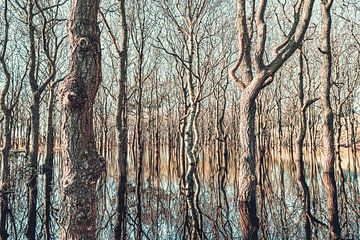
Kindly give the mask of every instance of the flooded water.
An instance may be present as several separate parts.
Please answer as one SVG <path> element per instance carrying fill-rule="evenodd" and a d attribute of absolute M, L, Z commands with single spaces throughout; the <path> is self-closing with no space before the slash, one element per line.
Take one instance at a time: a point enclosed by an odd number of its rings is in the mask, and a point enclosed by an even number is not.
<path fill-rule="evenodd" d="M 259 238 L 264 239 L 304 239 L 303 205 L 303 194 L 295 176 L 295 166 L 291 161 L 277 158 L 273 158 L 265 160 L 257 180 L 257 210 L 260 221 Z M 171 167 L 172 171 L 170 176 L 164 172 L 165 167 L 168 162 L 166 158 L 161 161 L 162 166 L 159 179 L 155 177 L 149 178 L 149 171 L 144 171 L 142 191 L 142 215 L 143 239 L 189 239 L 189 234 L 184 191 L 175 166 Z M 200 166 L 199 173 L 201 184 L 201 188 L 199 205 L 202 213 L 203 230 L 207 239 L 241 239 L 237 198 L 235 158 L 230 161 L 228 173 L 225 178 L 224 189 L 220 188 L 218 173 L 210 158 L 205 157 L 200 160 L 208 163 Z M 360 179 L 358 175 L 358 165 L 353 163 L 349 169 L 337 169 L 336 175 L 340 221 L 342 229 L 342 236 L 346 239 L 360 239 L 360 225 L 359 221 L 360 211 Z M 10 239 L 25 239 L 27 208 L 27 197 L 25 161 L 22 156 L 14 156 L 12 163 L 12 188 L 14 192 L 10 195 L 11 215 L 9 226 Z M 98 239 L 111 239 L 113 235 L 117 181 L 111 172 L 110 167 L 98 187 Z M 326 195 L 322 179 L 322 173 L 320 165 L 317 161 L 306 161 L 306 181 L 309 187 L 311 200 L 311 212 L 314 217 L 327 225 Z M 133 163 L 130 159 L 130 171 L 128 191 L 127 228 L 127 239 L 135 239 L 137 226 L 136 221 L 137 212 L 135 191 Z M 52 200 L 53 208 L 51 225 L 54 239 L 56 239 L 59 229 L 57 217 L 59 202 L 59 167 L 62 161 L 58 155 L 56 161 L 54 188 Z M 44 200 L 43 191 L 43 175 L 39 172 L 38 226 L 37 239 L 43 239 L 42 213 Z M 313 221 L 312 226 L 312 239 L 328 239 L 328 231 L 326 227 Z M 110 160 L 109 167 L 113 164 Z"/>

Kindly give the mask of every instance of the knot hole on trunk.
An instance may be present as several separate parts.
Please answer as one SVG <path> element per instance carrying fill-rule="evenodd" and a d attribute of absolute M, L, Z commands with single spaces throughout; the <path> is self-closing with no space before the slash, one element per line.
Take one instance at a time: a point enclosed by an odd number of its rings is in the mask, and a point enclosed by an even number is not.
<path fill-rule="evenodd" d="M 85 50 L 89 47 L 89 39 L 86 37 L 83 37 L 79 38 L 78 42 L 80 49 Z"/>

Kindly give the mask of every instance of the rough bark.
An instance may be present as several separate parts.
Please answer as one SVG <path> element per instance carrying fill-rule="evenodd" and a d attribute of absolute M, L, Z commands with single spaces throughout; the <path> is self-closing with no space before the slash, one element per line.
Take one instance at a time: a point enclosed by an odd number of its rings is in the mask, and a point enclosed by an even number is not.
<path fill-rule="evenodd" d="M 238 197 L 240 214 L 240 221 L 243 239 L 258 239 L 258 235 L 257 233 L 259 226 L 259 220 L 257 216 L 256 203 L 256 187 L 255 164 L 255 114 L 256 110 L 255 99 L 245 89 L 242 93 L 240 101 L 240 125 L 239 129 L 240 135 L 240 146 L 241 154 L 239 164 L 239 193 Z"/>
<path fill-rule="evenodd" d="M 72 2 L 67 25 L 71 49 L 70 69 L 67 78 L 62 82 L 59 94 L 61 98 L 63 108 L 62 121 L 62 157 L 63 164 L 61 184 L 60 233 L 60 239 L 68 240 L 83 239 L 91 240 L 96 239 L 96 183 L 102 173 L 105 169 L 105 163 L 103 158 L 99 156 L 96 147 L 93 129 L 93 106 L 95 97 L 101 82 L 101 62 L 100 31 L 97 24 L 97 17 L 99 9 L 99 0 L 90 1 L 84 0 L 73 1 Z"/>
<path fill-rule="evenodd" d="M 126 201 L 127 169 L 128 138 L 127 133 L 127 107 L 126 103 L 127 97 L 126 92 L 127 68 L 128 29 L 126 19 L 125 4 L 125 0 L 119 0 L 119 7 L 121 24 L 121 40 L 119 52 L 120 54 L 120 78 L 118 82 L 117 105 L 116 127 L 118 139 L 117 142 L 117 160 L 119 175 L 119 183 L 117 191 L 117 202 L 115 222 L 114 237 L 116 239 L 126 239 Z"/>
<path fill-rule="evenodd" d="M 320 51 L 322 54 L 322 59 L 321 74 L 320 74 L 322 90 L 321 100 L 323 113 L 323 157 L 322 162 L 324 174 L 324 185 L 326 190 L 327 202 L 327 213 L 330 230 L 330 235 L 331 239 L 337 239 L 341 238 L 341 230 L 339 222 L 338 210 L 337 191 L 334 169 L 334 158 L 335 160 L 334 151 L 334 130 L 333 121 L 334 115 L 332 110 L 330 97 L 331 81 L 331 70 L 332 64 L 331 43 L 330 37 L 331 29 L 331 8 L 333 0 L 322 0 L 321 3 L 322 27 L 321 32 L 321 39 L 322 41 Z"/>
<path fill-rule="evenodd" d="M 257 233 L 259 226 L 258 219 L 256 213 L 256 187 L 255 164 L 255 113 L 256 105 L 255 101 L 261 89 L 271 84 L 275 73 L 296 50 L 301 44 L 310 21 L 314 0 L 306 0 L 295 6 L 295 20 L 288 36 L 275 50 L 275 57 L 266 65 L 263 59 L 266 43 L 266 33 L 265 13 L 267 2 L 266 0 L 259 1 L 255 15 L 255 19 L 257 34 L 255 45 L 254 57 L 252 57 L 251 48 L 253 39 L 250 35 L 249 31 L 253 31 L 252 27 L 252 23 L 248 23 L 245 0 L 237 0 L 237 19 L 238 35 L 239 55 L 237 61 L 230 70 L 229 74 L 242 92 L 240 103 L 240 140 L 241 156 L 239 162 L 239 175 L 238 198 L 240 210 L 240 220 L 243 239 L 258 239 Z M 236 76 L 237 69 L 241 71 L 241 79 Z"/>

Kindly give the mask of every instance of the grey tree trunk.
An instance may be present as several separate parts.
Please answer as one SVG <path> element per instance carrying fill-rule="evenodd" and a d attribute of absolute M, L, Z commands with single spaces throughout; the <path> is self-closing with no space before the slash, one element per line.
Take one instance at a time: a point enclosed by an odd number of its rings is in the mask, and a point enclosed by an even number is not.
<path fill-rule="evenodd" d="M 128 29 L 126 19 L 125 0 L 119 0 L 119 6 L 121 25 L 120 59 L 120 78 L 118 82 L 117 105 L 116 127 L 118 139 L 117 140 L 117 161 L 119 172 L 119 183 L 117 193 L 118 198 L 117 201 L 114 235 L 114 239 L 126 239 L 126 197 L 127 175 L 127 156 L 128 152 L 127 119 L 127 104 L 126 106 L 127 98 L 126 92 L 127 72 L 127 59 L 128 37 Z"/>
<path fill-rule="evenodd" d="M 51 211 L 52 207 L 51 202 L 51 196 L 53 181 L 53 170 L 54 148 L 54 127 L 53 123 L 54 105 L 55 100 L 54 91 L 54 86 L 51 86 L 49 90 L 48 110 L 47 127 L 46 149 L 45 158 L 45 163 L 43 167 L 43 170 L 45 174 L 45 178 L 44 191 L 45 196 L 43 216 L 44 230 L 44 240 L 51 240 Z"/>
<path fill-rule="evenodd" d="M 29 80 L 31 88 L 32 96 L 32 101 L 30 109 L 31 111 L 31 117 L 30 138 L 31 140 L 29 152 L 29 170 L 30 172 L 28 178 L 28 211 L 27 228 L 26 235 L 28 239 L 34 240 L 36 233 L 36 224 L 37 220 L 36 216 L 37 198 L 38 193 L 37 184 L 37 163 L 38 159 L 39 139 L 39 132 L 40 124 L 39 126 L 40 114 L 40 94 L 39 88 L 37 83 L 36 72 L 36 61 L 35 32 L 35 28 L 33 20 L 34 13 L 33 12 L 34 3 L 33 0 L 29 0 L 28 3 L 28 19 L 29 43 L 30 61 L 29 76 Z"/>
<path fill-rule="evenodd" d="M 60 239 L 74 240 L 83 239 L 92 240 L 96 239 L 96 219 L 97 215 L 96 198 L 96 187 L 97 181 L 105 169 L 105 163 L 96 150 L 93 128 L 93 106 L 95 97 L 101 82 L 101 61 L 100 32 L 97 21 L 100 0 L 87 1 L 87 0 L 72 1 L 70 13 L 67 26 L 71 49 L 70 71 L 66 79 L 62 82 L 59 94 L 61 98 L 63 108 L 62 121 L 62 160 L 63 164 L 61 184 L 60 233 Z"/>
<path fill-rule="evenodd" d="M 295 153 L 296 179 L 302 191 L 303 197 L 303 217 L 305 233 L 305 239 L 310 240 L 311 238 L 310 210 L 310 195 L 309 188 L 306 182 L 305 174 L 305 170 L 303 156 L 303 145 L 306 134 L 306 125 L 307 121 L 306 114 L 306 108 L 304 100 L 304 86 L 303 73 L 304 75 L 303 66 L 303 59 L 302 54 L 300 49 L 299 52 L 299 65 L 298 80 L 299 78 L 298 88 L 299 94 L 298 103 L 299 111 L 298 109 L 299 117 L 299 128 L 298 135 L 295 141 Z"/>

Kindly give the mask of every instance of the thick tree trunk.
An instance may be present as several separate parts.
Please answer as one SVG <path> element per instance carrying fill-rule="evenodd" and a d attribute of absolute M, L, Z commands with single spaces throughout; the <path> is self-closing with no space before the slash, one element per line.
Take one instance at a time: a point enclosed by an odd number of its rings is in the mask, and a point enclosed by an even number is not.
<path fill-rule="evenodd" d="M 331 107 L 330 95 L 331 81 L 331 72 L 332 60 L 330 36 L 331 28 L 331 16 L 330 11 L 333 0 L 321 1 L 322 27 L 322 35 L 321 53 L 323 54 L 322 59 L 321 73 L 322 95 L 321 97 L 323 113 L 323 157 L 322 161 L 324 174 L 324 185 L 326 190 L 327 200 L 327 212 L 330 229 L 330 235 L 331 239 L 337 239 L 341 238 L 341 230 L 339 222 L 338 210 L 337 191 L 334 170 L 334 140 L 333 111 Z"/>
<path fill-rule="evenodd" d="M 97 17 L 99 9 L 99 0 L 90 1 L 84 0 L 72 1 L 71 9 L 68 21 L 68 32 L 71 48 L 70 72 L 67 78 L 62 82 L 60 94 L 63 106 L 62 127 L 63 135 L 62 150 L 63 164 L 61 185 L 60 234 L 60 239 L 66 240 L 85 239 L 92 240 L 96 239 L 96 219 L 97 215 L 96 202 L 96 183 L 105 168 L 104 159 L 100 157 L 96 149 L 95 140 L 93 130 L 93 106 L 95 97 L 101 81 L 101 64 L 100 31 L 97 24 Z"/>
<path fill-rule="evenodd" d="M 242 93 L 240 101 L 240 120 L 239 124 L 240 132 L 240 137 L 241 155 L 239 163 L 239 197 L 238 195 L 240 214 L 240 221 L 243 239 L 247 240 L 258 239 L 258 235 L 257 233 L 259 226 L 259 221 L 257 216 L 256 203 L 256 186 L 255 163 L 255 114 L 256 110 L 255 99 L 252 95 L 255 94 L 249 89 L 245 89 Z"/>
<path fill-rule="evenodd" d="M 117 191 L 117 202 L 115 222 L 114 237 L 116 239 L 126 239 L 126 201 L 127 169 L 128 142 L 127 121 L 127 107 L 126 103 L 127 99 L 126 91 L 127 71 L 127 59 L 128 37 L 125 7 L 125 0 L 119 0 L 119 6 L 121 25 L 121 31 L 122 39 L 121 37 L 120 62 L 120 78 L 118 82 L 117 105 L 116 127 L 118 139 L 117 140 L 117 158 L 119 183 Z"/>

